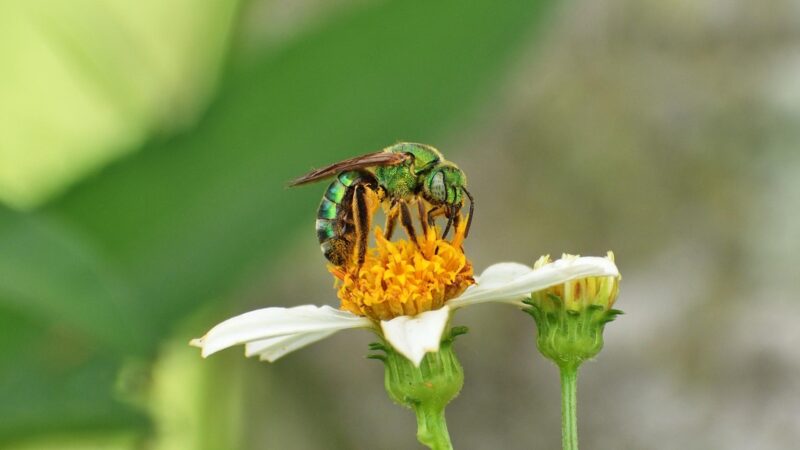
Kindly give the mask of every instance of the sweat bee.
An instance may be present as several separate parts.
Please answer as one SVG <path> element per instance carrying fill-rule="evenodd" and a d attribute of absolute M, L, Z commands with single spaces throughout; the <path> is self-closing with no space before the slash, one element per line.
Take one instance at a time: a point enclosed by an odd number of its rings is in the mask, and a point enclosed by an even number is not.
<path fill-rule="evenodd" d="M 423 229 L 440 215 L 448 219 L 443 234 L 445 238 L 452 225 L 458 226 L 461 219 L 461 210 L 466 196 L 470 202 L 465 235 L 468 235 L 474 211 L 474 200 L 466 188 L 466 174 L 454 164 L 445 160 L 442 154 L 434 147 L 423 144 L 402 142 L 379 151 L 348 159 L 313 171 L 290 182 L 289 186 L 298 186 L 331 177 L 335 177 L 326 190 L 317 212 L 316 230 L 323 254 L 334 265 L 345 265 L 357 249 L 357 261 L 360 268 L 365 259 L 371 216 L 368 198 L 373 192 L 386 208 L 385 236 L 390 239 L 398 218 L 412 241 L 416 242 L 416 234 L 408 204 L 417 199 Z M 432 206 L 426 212 L 421 200 Z"/>

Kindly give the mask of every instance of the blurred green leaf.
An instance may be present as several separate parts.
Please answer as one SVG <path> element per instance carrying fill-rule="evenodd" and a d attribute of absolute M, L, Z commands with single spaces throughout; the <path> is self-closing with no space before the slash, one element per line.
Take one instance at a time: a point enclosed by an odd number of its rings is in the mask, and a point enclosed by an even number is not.
<path fill-rule="evenodd" d="M 0 399 L 0 444 L 12 440 L 49 433 L 72 431 L 107 431 L 111 429 L 145 430 L 149 422 L 143 413 L 116 399 L 114 394 L 120 365 L 117 356 L 99 354 L 91 341 L 65 327 L 43 324 L 23 315 L 0 307 Z"/>
<path fill-rule="evenodd" d="M 113 274 L 109 265 L 87 247 L 85 243 L 56 224 L 34 214 L 16 213 L 0 206 L 0 307 L 17 311 L 45 324 L 60 326 L 85 335 L 118 352 L 133 353 L 143 351 L 141 334 L 147 333 L 147 323 L 136 321 L 144 316 L 135 310 L 141 305 L 134 300 L 130 291 L 119 278 Z"/>
<path fill-rule="evenodd" d="M 0 60 L 5 69 L 0 74 L 0 201 L 19 207 L 32 208 L 89 173 L 138 146 L 151 134 L 165 130 L 173 130 L 193 121 L 206 104 L 220 72 L 239 5 L 237 0 L 199 3 L 193 0 L 176 0 L 132 2 L 125 0 L 41 0 L 36 2 L 0 1 Z"/>
<path fill-rule="evenodd" d="M 145 352 L 146 342 L 139 337 L 140 333 L 148 334 L 146 324 L 134 322 L 144 315 L 132 312 L 136 305 L 127 289 L 111 272 L 108 267 L 79 240 L 57 225 L 35 214 L 16 213 L 0 206 L 0 399 L 0 442 L 40 433 L 80 429 L 90 431 L 146 425 L 145 417 L 114 398 L 114 388 L 122 358 L 126 355 Z"/>

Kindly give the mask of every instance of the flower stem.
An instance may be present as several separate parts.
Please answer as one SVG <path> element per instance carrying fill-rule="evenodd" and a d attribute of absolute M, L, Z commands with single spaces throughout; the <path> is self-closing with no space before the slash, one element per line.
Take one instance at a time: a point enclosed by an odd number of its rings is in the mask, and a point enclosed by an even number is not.
<path fill-rule="evenodd" d="M 420 405 L 415 408 L 418 426 L 417 437 L 419 442 L 434 450 L 453 450 L 444 415 L 444 408 L 427 408 Z"/>
<path fill-rule="evenodd" d="M 386 344 L 382 343 L 371 344 L 371 350 L 384 352 L 370 357 L 382 360 L 385 366 L 385 384 L 386 390 L 392 400 L 415 411 L 418 424 L 417 437 L 420 442 L 433 450 L 453 450 L 446 424 L 444 411 L 448 403 L 458 395 L 464 383 L 463 370 L 453 350 L 453 342 L 455 337 L 466 332 L 465 327 L 453 327 L 441 342 L 439 351 L 427 353 L 418 366 Z"/>
<path fill-rule="evenodd" d="M 566 364 L 560 367 L 561 388 L 562 396 L 562 446 L 563 450 L 578 450 L 577 415 L 577 381 L 578 369 L 576 365 Z"/>

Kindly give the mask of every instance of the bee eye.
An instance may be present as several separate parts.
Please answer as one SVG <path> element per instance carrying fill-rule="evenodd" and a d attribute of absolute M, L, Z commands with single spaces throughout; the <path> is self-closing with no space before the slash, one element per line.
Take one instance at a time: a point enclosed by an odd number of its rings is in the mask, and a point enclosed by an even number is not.
<path fill-rule="evenodd" d="M 442 171 L 437 171 L 431 178 L 429 185 L 429 189 L 432 198 L 441 202 L 445 201 L 447 194 L 446 187 L 444 181 L 444 175 Z"/>

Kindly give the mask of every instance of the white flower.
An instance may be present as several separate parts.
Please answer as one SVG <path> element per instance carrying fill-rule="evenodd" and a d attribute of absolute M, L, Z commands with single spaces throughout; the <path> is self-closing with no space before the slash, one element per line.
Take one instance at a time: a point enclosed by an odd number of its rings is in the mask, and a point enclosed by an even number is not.
<path fill-rule="evenodd" d="M 619 272 L 613 261 L 599 257 L 581 257 L 569 259 L 561 259 L 536 269 L 517 263 L 498 263 L 489 267 L 476 279 L 476 283 L 438 309 L 424 312 L 414 316 L 401 316 L 379 322 L 328 306 L 306 305 L 288 308 L 270 307 L 249 312 L 229 319 L 212 328 L 204 337 L 192 340 L 191 345 L 201 348 L 203 358 L 231 346 L 244 344 L 246 356 L 257 356 L 262 360 L 272 362 L 289 353 L 345 329 L 364 328 L 377 332 L 398 352 L 418 366 L 426 353 L 438 351 L 441 337 L 454 310 L 464 307 L 487 302 L 506 303 L 523 308 L 522 301 L 534 292 L 576 279 L 595 276 L 618 276 Z"/>

